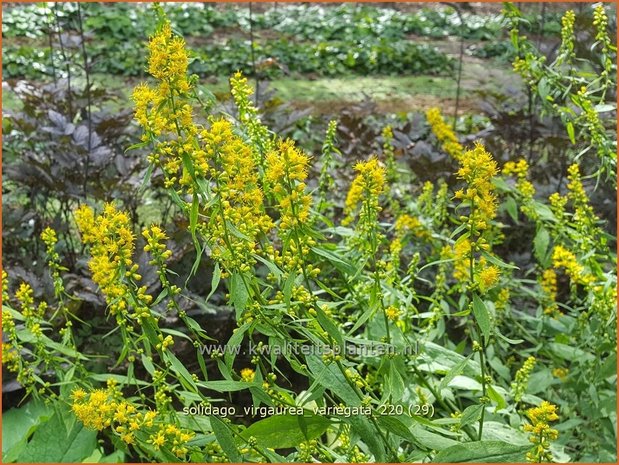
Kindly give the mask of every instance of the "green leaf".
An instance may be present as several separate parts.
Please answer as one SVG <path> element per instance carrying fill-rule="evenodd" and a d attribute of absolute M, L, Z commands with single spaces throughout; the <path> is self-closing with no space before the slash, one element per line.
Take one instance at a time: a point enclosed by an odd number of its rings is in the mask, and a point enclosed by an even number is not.
<path fill-rule="evenodd" d="M 211 289 L 204 302 L 208 302 L 208 301 L 216 291 L 218 287 L 221 277 L 221 271 L 219 263 L 217 262 L 213 270 L 213 273 L 211 281 Z"/>
<path fill-rule="evenodd" d="M 454 377 L 460 375 L 463 371 L 465 367 L 468 363 L 472 356 L 472 354 L 465 358 L 461 360 L 457 365 L 453 366 L 450 370 L 441 381 L 438 388 L 439 393 L 448 386 L 450 381 L 454 379 Z"/>
<path fill-rule="evenodd" d="M 419 425 L 414 425 L 412 431 L 417 443 L 426 448 L 439 451 L 458 445 L 458 442 L 454 440 L 425 429 Z"/>
<path fill-rule="evenodd" d="M 195 236 L 197 225 L 198 216 L 199 202 L 198 195 L 194 194 L 191 207 L 190 214 L 190 231 L 195 243 L 196 239 L 196 234 Z"/>
<path fill-rule="evenodd" d="M 169 362 L 172 369 L 178 376 L 179 381 L 188 389 L 197 393 L 198 389 L 194 380 L 189 372 L 184 365 L 173 353 L 169 351 L 164 351 L 164 358 Z"/>
<path fill-rule="evenodd" d="M 53 416 L 36 430 L 26 448 L 18 458 L 17 462 L 80 462 L 91 455 L 97 446 L 96 436 L 98 432 L 84 428 L 68 408 L 57 405 Z"/>
<path fill-rule="evenodd" d="M 292 448 L 304 441 L 314 439 L 320 436 L 327 430 L 331 423 L 328 419 L 320 416 L 288 415 L 277 415 L 259 421 L 253 424 L 242 433 L 242 437 L 248 440 L 250 436 L 255 437 L 259 445 L 275 449 Z"/>
<path fill-rule="evenodd" d="M 10 409 L 2 414 L 2 458 L 4 463 L 15 462 L 19 456 L 26 447 L 29 439 L 41 424 L 48 420 L 53 413 L 53 410 L 42 402 L 37 400 L 32 400 L 22 407 Z"/>
<path fill-rule="evenodd" d="M 511 269 L 519 269 L 517 266 L 504 262 L 494 255 L 487 252 L 483 251 L 481 255 L 493 264 L 502 268 Z"/>
<path fill-rule="evenodd" d="M 515 223 L 518 223 L 518 208 L 516 202 L 513 197 L 508 197 L 505 202 L 505 208 L 508 213 Z"/>
<path fill-rule="evenodd" d="M 338 328 L 332 320 L 332 319 L 328 317 L 320 307 L 316 304 L 315 308 L 317 316 L 317 319 L 320 325 L 334 341 L 337 345 L 343 352 L 344 349 L 344 343 L 342 335 Z"/>
<path fill-rule="evenodd" d="M 388 384 L 390 392 L 394 399 L 401 399 L 405 389 L 405 384 L 403 378 L 398 370 L 394 359 L 390 359 L 389 374 Z"/>
<path fill-rule="evenodd" d="M 354 275 L 358 270 L 350 263 L 346 261 L 335 253 L 321 248 L 313 247 L 312 252 L 325 258 L 329 261 L 339 270 L 345 273 L 350 275 Z"/>
<path fill-rule="evenodd" d="M 566 360 L 575 361 L 590 361 L 594 359 L 594 355 L 581 349 L 564 344 L 560 343 L 551 343 L 549 347 L 552 353 L 557 356 Z"/>
<path fill-rule="evenodd" d="M 546 267 L 548 264 L 548 248 L 550 241 L 550 237 L 548 231 L 542 226 L 538 231 L 534 239 L 534 252 L 536 257 L 542 266 Z"/>
<path fill-rule="evenodd" d="M 233 334 L 229 339 L 227 344 L 224 358 L 225 362 L 228 366 L 232 367 L 234 361 L 236 356 L 237 348 L 242 343 L 245 333 L 252 323 L 248 322 L 235 330 Z"/>
<path fill-rule="evenodd" d="M 462 413 L 460 420 L 460 426 L 463 427 L 478 421 L 480 417 L 484 407 L 482 404 L 475 404 L 477 405 L 472 405 L 466 408 Z"/>
<path fill-rule="evenodd" d="M 219 392 L 228 392 L 239 391 L 244 389 L 248 389 L 252 384 L 247 382 L 227 380 L 218 380 L 214 381 L 210 381 L 198 383 L 199 386 Z"/>
<path fill-rule="evenodd" d="M 487 389 L 487 394 L 489 398 L 493 401 L 497 403 L 497 406 L 496 410 L 501 410 L 505 408 L 506 408 L 507 404 L 505 400 L 501 394 L 492 386 L 488 384 Z"/>
<path fill-rule="evenodd" d="M 210 419 L 211 426 L 219 444 L 224 452 L 232 463 L 238 463 L 242 462 L 242 458 L 236 446 L 233 435 L 228 426 L 216 416 L 211 416 Z"/>
<path fill-rule="evenodd" d="M 576 144 L 575 137 L 574 127 L 572 122 L 570 121 L 566 123 L 566 125 L 567 133 L 570 140 L 570 141 L 573 145 Z"/>
<path fill-rule="evenodd" d="M 327 365 L 323 362 L 322 357 L 313 354 L 306 357 L 307 366 L 317 382 L 337 395 L 347 405 L 353 407 L 359 406 L 361 402 L 353 388 L 349 385 L 341 372 L 334 363 Z"/>
<path fill-rule="evenodd" d="M 245 285 L 242 275 L 235 273 L 230 276 L 230 299 L 234 307 L 235 306 L 237 321 L 245 308 L 249 298 L 248 288 Z"/>
<path fill-rule="evenodd" d="M 488 311 L 485 304 L 479 297 L 476 293 L 473 296 L 473 313 L 481 331 L 486 341 L 488 341 L 490 334 L 491 327 L 490 318 Z"/>
<path fill-rule="evenodd" d="M 388 415 L 379 415 L 377 419 L 378 424 L 382 426 L 385 430 L 394 434 L 402 438 L 407 440 L 412 443 L 417 443 L 416 439 L 409 428 L 396 416 Z"/>
<path fill-rule="evenodd" d="M 384 445 L 375 427 L 373 427 L 367 417 L 363 416 L 352 416 L 346 419 L 351 425 L 352 431 L 358 434 L 375 458 L 374 462 L 384 462 L 385 458 L 385 452 Z"/>
<path fill-rule="evenodd" d="M 501 441 L 486 440 L 464 443 L 453 446 L 439 452 L 432 462 L 435 463 L 468 463 L 472 462 L 485 463 L 504 463 L 515 462 L 520 463 L 525 461 L 525 454 L 531 449 L 531 445 L 516 445 Z"/>

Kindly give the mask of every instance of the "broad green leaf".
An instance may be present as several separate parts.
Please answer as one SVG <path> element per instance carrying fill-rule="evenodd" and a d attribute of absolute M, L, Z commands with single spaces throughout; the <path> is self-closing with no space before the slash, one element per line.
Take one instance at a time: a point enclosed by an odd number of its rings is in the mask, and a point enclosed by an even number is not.
<path fill-rule="evenodd" d="M 236 329 L 228 341 L 224 357 L 226 364 L 231 367 L 236 357 L 237 347 L 239 347 L 243 340 L 245 333 L 252 323 L 249 322 L 244 324 L 240 327 Z"/>
<path fill-rule="evenodd" d="M 512 197 L 508 197 L 505 202 L 505 208 L 508 213 L 515 223 L 518 223 L 518 208 L 516 202 Z"/>
<path fill-rule="evenodd" d="M 334 393 L 347 405 L 353 407 L 359 406 L 361 402 L 355 391 L 347 382 L 337 365 L 333 363 L 326 365 L 320 356 L 311 354 L 306 359 L 307 365 L 310 371 L 317 382 Z"/>
<path fill-rule="evenodd" d="M 454 440 L 425 429 L 421 425 L 416 425 L 412 427 L 412 432 L 416 440 L 416 442 L 427 449 L 440 451 L 449 448 L 458 444 L 458 442 Z"/>
<path fill-rule="evenodd" d="M 14 462 L 24 449 L 31 436 L 41 424 L 48 420 L 53 413 L 53 410 L 42 402 L 37 400 L 32 400 L 22 407 L 10 409 L 2 414 L 2 455 L 4 463 Z"/>
<path fill-rule="evenodd" d="M 215 416 L 211 416 L 210 419 L 211 426 L 219 444 L 224 452 L 232 463 L 238 463 L 242 462 L 242 458 L 236 446 L 234 437 L 228 426 L 222 420 Z"/>
<path fill-rule="evenodd" d="M 472 405 L 464 409 L 460 418 L 460 426 L 463 427 L 478 421 L 480 417 L 484 407 L 482 404 L 475 404 L 477 405 Z"/>
<path fill-rule="evenodd" d="M 538 260 L 543 267 L 548 265 L 547 253 L 550 241 L 550 237 L 548 231 L 542 227 L 538 231 L 534 239 L 534 249 L 535 255 Z"/>
<path fill-rule="evenodd" d="M 367 446 L 370 451 L 374 456 L 376 462 L 385 462 L 385 450 L 383 441 L 380 437 L 376 429 L 365 416 L 351 416 L 345 420 L 350 423 L 352 431 L 359 435 L 359 436 Z"/>
<path fill-rule="evenodd" d="M 179 377 L 179 381 L 189 390 L 193 392 L 199 391 L 193 378 L 187 369 L 184 365 L 173 353 L 169 351 L 165 351 L 164 354 L 165 359 L 169 362 L 172 369 Z"/>
<path fill-rule="evenodd" d="M 486 341 L 488 341 L 490 334 L 491 328 L 490 317 L 485 303 L 481 300 L 477 294 L 473 294 L 473 313 L 475 317 L 477 323 Z"/>
<path fill-rule="evenodd" d="M 388 384 L 390 392 L 394 399 L 401 399 L 405 389 L 405 384 L 403 379 L 397 367 L 394 359 L 390 359 Z"/>
<path fill-rule="evenodd" d="M 444 376 L 439 385 L 438 391 L 439 393 L 448 386 L 450 381 L 455 377 L 461 374 L 471 358 L 472 358 L 472 354 L 467 357 L 463 359 L 457 364 L 451 368 L 449 372 Z"/>
<path fill-rule="evenodd" d="M 292 448 L 304 441 L 314 439 L 321 435 L 327 430 L 331 423 L 328 419 L 320 416 L 288 415 L 277 415 L 259 421 L 253 424 L 243 431 L 242 435 L 246 440 L 251 436 L 255 437 L 259 445 L 273 449 Z"/>
<path fill-rule="evenodd" d="M 489 398 L 493 401 L 497 403 L 497 410 L 501 410 L 505 408 L 506 408 L 507 404 L 504 398 L 493 386 L 489 385 L 488 387 L 487 385 L 487 394 Z"/>
<path fill-rule="evenodd" d="M 344 349 L 344 342 L 340 331 L 331 318 L 329 318 L 319 306 L 315 306 L 315 310 L 317 315 L 317 319 L 320 325 L 334 341 L 337 345 L 343 352 Z"/>
<path fill-rule="evenodd" d="M 36 430 L 27 446 L 17 459 L 18 462 L 80 462 L 91 455 L 97 446 L 96 431 L 86 429 L 67 407 L 56 405 L 55 412 L 53 416 Z"/>
<path fill-rule="evenodd" d="M 531 445 L 517 445 L 501 441 L 487 440 L 463 443 L 444 449 L 434 458 L 433 463 L 468 463 L 472 462 L 483 463 L 503 463 L 516 462 L 520 463 L 524 462 L 526 453 L 531 449 Z"/>
<path fill-rule="evenodd" d="M 354 275 L 358 270 L 350 263 L 346 261 L 334 252 L 323 249 L 316 247 L 312 247 L 312 252 L 325 258 L 329 261 L 339 270 L 345 273 L 350 275 Z"/>
<path fill-rule="evenodd" d="M 236 315 L 237 319 L 238 319 L 245 308 L 249 298 L 249 293 L 244 281 L 243 276 L 237 273 L 233 273 L 230 278 L 230 299 L 236 311 Z"/>

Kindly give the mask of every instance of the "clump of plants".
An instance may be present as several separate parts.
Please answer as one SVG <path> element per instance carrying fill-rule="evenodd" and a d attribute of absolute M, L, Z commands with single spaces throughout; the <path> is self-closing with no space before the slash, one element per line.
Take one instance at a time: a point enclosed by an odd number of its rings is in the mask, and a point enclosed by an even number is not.
<path fill-rule="evenodd" d="M 316 161 L 289 139 L 282 139 L 265 125 L 251 98 L 253 92 L 242 72 L 229 79 L 236 115 L 216 111 L 197 91 L 198 77 L 188 74 L 188 47 L 159 9 L 158 27 L 148 44 L 148 71 L 153 80 L 133 89 L 134 116 L 143 133 L 137 148 L 149 151 L 145 185 L 154 177 L 160 179 L 190 240 L 194 268 L 181 277 L 174 266 L 171 233 L 157 222 L 139 229 L 123 203 L 91 200 L 72 210 L 73 234 L 84 246 L 84 257 L 121 347 L 118 358 L 108 365 L 98 363 L 110 355 L 82 351 L 75 337 L 86 322 L 71 310 L 74 297 L 64 284 L 65 268 L 57 233 L 50 227 L 41 233 L 56 298 L 49 302 L 36 299 L 31 286 L 3 272 L 3 365 L 24 389 L 29 402 L 4 414 L 3 424 L 16 429 L 3 435 L 5 461 L 311 462 L 410 462 L 615 460 L 616 324 L 616 255 L 604 224 L 591 205 L 579 164 L 569 166 L 567 191 L 540 196 L 529 179 L 527 161 L 518 158 L 501 166 L 481 141 L 464 144 L 436 107 L 426 113 L 432 143 L 456 163 L 455 184 L 439 181 L 416 186 L 394 147 L 393 129 L 382 130 L 382 151 L 353 165 L 342 216 L 329 201 L 329 173 L 337 156 L 336 123 L 330 123 L 321 152 L 321 176 L 315 189 L 310 189 L 309 168 Z M 234 316 L 235 328 L 229 338 L 215 339 L 216 328 L 200 323 L 192 310 L 205 306 L 220 293 Z M 535 260 L 520 266 L 503 260 L 500 246 L 519 226 L 516 222 L 528 223 L 537 232 L 529 245 Z M 189 293 L 186 284 L 191 277 L 199 279 L 205 295 Z M 208 279 L 197 272 L 205 262 L 212 267 Z M 144 285 L 145 275 L 154 273 L 159 284 Z M 141 250 L 149 257 L 140 263 Z"/>

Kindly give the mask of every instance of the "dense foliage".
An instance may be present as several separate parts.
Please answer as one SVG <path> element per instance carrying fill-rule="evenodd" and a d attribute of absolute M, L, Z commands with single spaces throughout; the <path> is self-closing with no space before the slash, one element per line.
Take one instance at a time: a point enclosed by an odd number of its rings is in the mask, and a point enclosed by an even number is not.
<path fill-rule="evenodd" d="M 3 368 L 24 403 L 3 413 L 3 461 L 112 462 L 124 461 L 190 462 L 475 462 L 616 461 L 616 239 L 591 197 L 617 189 L 611 172 L 616 138 L 609 129 L 616 115 L 605 106 L 616 89 L 616 58 L 603 5 L 593 10 L 596 31 L 590 47 L 602 49 L 602 61 L 566 61 L 574 45 L 573 11 L 563 15 L 560 56 L 548 66 L 521 32 L 526 27 L 517 10 L 508 7 L 504 20 L 511 21 L 516 70 L 525 76 L 527 86 L 541 98 L 562 155 L 551 160 L 553 145 L 530 136 L 528 157 L 504 135 L 501 124 L 516 129 L 498 103 L 490 116 L 448 122 L 439 108 L 383 120 L 374 115 L 358 117 L 346 111 L 320 129 L 290 125 L 276 108 L 259 108 L 246 76 L 237 70 L 230 77 L 231 102 L 219 102 L 191 71 L 201 69 L 179 32 L 186 26 L 196 35 L 208 35 L 208 27 L 235 21 L 239 12 L 202 7 L 206 22 L 191 22 L 180 4 L 141 22 L 131 15 L 117 33 L 144 61 L 150 80 L 133 87 L 132 108 L 117 95 L 90 86 L 88 58 L 82 59 L 86 84 L 23 85 L 17 89 L 22 107 L 5 115 L 7 169 L 2 190 L 14 201 L 2 223 L 12 233 L 2 238 L 13 250 L 3 265 Z M 291 5 L 252 17 L 255 27 L 329 41 L 358 41 L 365 53 L 374 44 L 432 21 L 449 32 L 444 12 L 405 16 L 349 5 L 315 10 L 325 16 L 317 23 L 299 21 L 308 9 Z M 465 32 L 478 40 L 499 24 L 481 23 Z M 91 16 L 90 28 L 116 28 L 111 18 Z M 45 20 L 50 12 L 32 7 L 10 17 L 15 25 L 34 10 Z M 136 45 L 147 36 L 151 26 L 148 53 Z M 411 70 L 400 55 L 390 66 Z M 131 112 L 139 133 L 126 128 Z M 287 135 L 303 135 L 300 144 Z"/>

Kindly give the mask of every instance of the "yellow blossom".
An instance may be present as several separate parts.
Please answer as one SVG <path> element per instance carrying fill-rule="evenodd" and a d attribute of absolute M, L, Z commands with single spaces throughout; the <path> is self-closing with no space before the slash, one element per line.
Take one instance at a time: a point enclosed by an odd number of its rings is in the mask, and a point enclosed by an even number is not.
<path fill-rule="evenodd" d="M 245 368 L 240 371 L 241 376 L 241 380 L 247 382 L 253 382 L 253 381 L 255 377 L 255 372 L 253 369 L 249 368 Z"/>
<path fill-rule="evenodd" d="M 443 150 L 453 157 L 454 159 L 458 160 L 463 156 L 464 148 L 458 141 L 457 137 L 451 128 L 444 121 L 440 111 L 438 108 L 431 108 L 426 111 L 426 116 L 433 132 L 437 139 L 442 145 Z"/>

